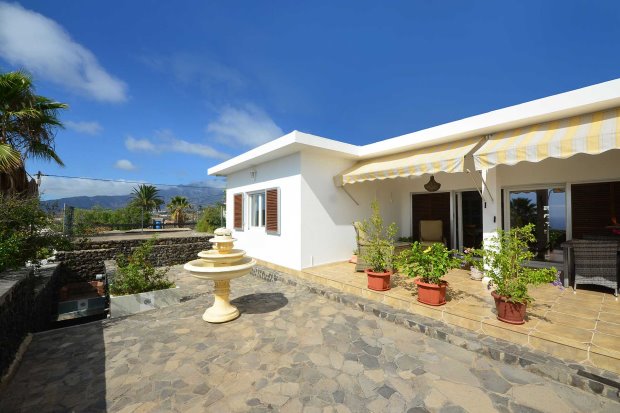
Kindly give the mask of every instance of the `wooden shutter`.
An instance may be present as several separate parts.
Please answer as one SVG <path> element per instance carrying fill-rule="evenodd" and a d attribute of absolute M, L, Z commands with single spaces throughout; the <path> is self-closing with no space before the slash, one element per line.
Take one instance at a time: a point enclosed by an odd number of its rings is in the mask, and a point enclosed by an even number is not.
<path fill-rule="evenodd" d="M 280 205 L 279 188 L 266 189 L 266 232 L 272 234 L 280 234 Z"/>
<path fill-rule="evenodd" d="M 243 196 L 242 192 L 237 194 L 234 194 L 233 211 L 234 229 L 238 231 L 243 231 L 243 215 L 244 217 L 243 209 Z"/>

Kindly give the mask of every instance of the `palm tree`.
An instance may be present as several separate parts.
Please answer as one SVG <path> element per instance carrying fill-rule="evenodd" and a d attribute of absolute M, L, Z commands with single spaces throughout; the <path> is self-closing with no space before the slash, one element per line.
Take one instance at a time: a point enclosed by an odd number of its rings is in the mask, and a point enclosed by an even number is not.
<path fill-rule="evenodd" d="M 174 196 L 171 200 L 167 207 L 169 210 L 173 219 L 174 219 L 179 228 L 184 224 L 185 218 L 185 210 L 191 208 L 191 206 L 188 201 L 186 197 L 180 196 Z"/>
<path fill-rule="evenodd" d="M 142 184 L 137 187 L 134 187 L 132 193 L 133 198 L 131 202 L 135 205 L 141 207 L 141 228 L 143 232 L 144 226 L 144 213 L 145 209 L 151 210 L 157 207 L 163 203 L 163 201 L 158 195 L 158 190 L 155 186 Z"/>
<path fill-rule="evenodd" d="M 52 161 L 64 167 L 63 162 L 54 150 L 55 131 L 63 125 L 57 117 L 58 110 L 68 108 L 67 104 L 56 102 L 48 98 L 35 94 L 31 76 L 24 72 L 17 71 L 0 74 L 0 172 L 9 173 L 24 167 L 24 160 L 29 157 Z"/>

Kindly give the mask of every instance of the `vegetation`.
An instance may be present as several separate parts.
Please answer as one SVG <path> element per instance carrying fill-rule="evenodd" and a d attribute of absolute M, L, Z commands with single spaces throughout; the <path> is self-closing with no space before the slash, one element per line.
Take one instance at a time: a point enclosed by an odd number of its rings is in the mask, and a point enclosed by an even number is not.
<path fill-rule="evenodd" d="M 52 255 L 52 249 L 69 249 L 69 241 L 60 234 L 51 214 L 42 209 L 38 197 L 18 197 L 0 196 L 0 271 L 21 267 L 29 261 L 35 263 L 39 260 Z"/>
<path fill-rule="evenodd" d="M 118 270 L 110 286 L 111 293 L 115 295 L 126 295 L 158 290 L 174 287 L 174 282 L 168 279 L 167 274 L 169 268 L 157 269 L 153 266 L 150 260 L 151 253 L 156 240 L 155 236 L 136 248 L 130 256 L 126 256 L 120 255 L 115 258 L 118 265 Z"/>
<path fill-rule="evenodd" d="M 361 251 L 361 258 L 368 266 L 371 271 L 381 273 L 393 269 L 394 247 L 394 241 L 397 230 L 396 224 L 392 223 L 386 227 L 381 216 L 378 203 L 376 200 L 371 203 L 372 214 L 370 219 L 364 220 L 361 224 L 361 230 L 365 233 L 365 237 L 368 243 Z"/>
<path fill-rule="evenodd" d="M 151 185 L 142 184 L 137 187 L 134 187 L 132 193 L 133 198 L 131 202 L 134 205 L 140 207 L 142 212 L 141 221 L 141 229 L 144 230 L 144 212 L 154 210 L 152 209 L 157 209 L 164 203 L 163 199 L 158 196 L 158 191 L 156 187 Z"/>
<path fill-rule="evenodd" d="M 494 287 L 497 294 L 506 297 L 510 302 L 525 303 L 533 300 L 528 293 L 528 286 L 553 282 L 556 278 L 557 272 L 556 268 L 544 269 L 536 269 L 523 266 L 524 262 L 533 259 L 534 253 L 527 247 L 536 240 L 533 233 L 535 225 L 529 224 L 523 227 L 512 228 L 508 231 L 499 230 L 483 250 L 476 250 L 484 259 L 486 273 L 491 279 L 490 286 Z"/>
<path fill-rule="evenodd" d="M 125 207 L 114 210 L 102 208 L 97 206 L 91 209 L 76 209 L 74 213 L 74 233 L 78 235 L 90 235 L 105 231 L 116 229 L 130 229 L 136 227 L 140 227 L 142 217 L 148 222 L 151 218 L 150 213 L 147 211 L 143 214 L 141 207 L 130 204 Z"/>
<path fill-rule="evenodd" d="M 222 203 L 216 203 L 218 204 L 207 206 L 202 212 L 202 214 L 196 225 L 196 232 L 202 232 L 213 233 L 213 231 L 219 227 L 225 227 L 226 223 L 224 218 L 222 218 L 221 211 L 224 204 Z"/>
<path fill-rule="evenodd" d="M 442 278 L 450 269 L 459 267 L 460 263 L 457 259 L 453 258 L 455 251 L 448 250 L 443 243 L 435 243 L 430 246 L 426 247 L 416 241 L 412 244 L 410 249 L 403 251 L 398 258 L 399 270 L 411 278 L 420 277 L 423 282 L 431 284 L 440 285 Z"/>
<path fill-rule="evenodd" d="M 0 172 L 10 173 L 24 166 L 24 159 L 29 157 L 53 161 L 60 165 L 64 164 L 54 149 L 55 130 L 63 125 L 58 119 L 57 114 L 60 109 L 66 109 L 68 105 L 54 101 L 48 98 L 35 94 L 32 78 L 24 72 L 17 71 L 0 74 Z"/>
<path fill-rule="evenodd" d="M 180 196 L 174 196 L 171 200 L 167 207 L 171 214 L 172 219 L 176 222 L 180 228 L 185 222 L 185 210 L 186 210 L 192 207 L 186 197 Z"/>

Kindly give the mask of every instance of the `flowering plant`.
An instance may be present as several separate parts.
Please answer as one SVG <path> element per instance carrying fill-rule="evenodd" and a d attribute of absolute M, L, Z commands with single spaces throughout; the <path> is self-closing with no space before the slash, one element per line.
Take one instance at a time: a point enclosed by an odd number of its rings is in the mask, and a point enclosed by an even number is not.
<path fill-rule="evenodd" d="M 420 277 L 423 282 L 431 284 L 440 285 L 443 276 L 451 269 L 459 267 L 459 261 L 453 257 L 456 251 L 449 250 L 441 243 L 435 243 L 430 246 L 424 246 L 418 242 L 414 242 L 409 249 L 402 252 L 399 256 L 399 267 L 401 271 L 411 278 Z"/>
<path fill-rule="evenodd" d="M 472 267 L 480 271 L 484 271 L 484 260 L 483 262 L 484 253 L 482 249 L 465 248 L 463 252 L 463 257 L 464 261 Z"/>

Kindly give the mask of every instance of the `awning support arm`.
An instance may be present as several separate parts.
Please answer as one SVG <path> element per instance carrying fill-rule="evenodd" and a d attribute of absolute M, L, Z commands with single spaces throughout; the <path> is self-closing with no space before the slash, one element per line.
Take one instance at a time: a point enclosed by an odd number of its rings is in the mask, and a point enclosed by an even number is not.
<path fill-rule="evenodd" d="M 344 185 L 340 187 L 353 201 L 358 207 L 359 205 L 359 204 L 355 199 L 347 190 Z"/>
<path fill-rule="evenodd" d="M 483 194 L 485 187 L 488 194 L 491 199 L 491 202 L 494 202 L 493 196 L 492 196 L 490 191 L 484 180 L 484 179 L 481 175 L 481 180 L 482 184 L 481 189 L 478 189 L 478 185 L 473 176 L 472 172 L 468 169 L 466 169 L 466 171 L 469 175 L 474 183 L 476 188 L 480 195 L 482 199 L 486 201 L 486 200 Z"/>

